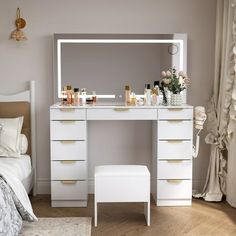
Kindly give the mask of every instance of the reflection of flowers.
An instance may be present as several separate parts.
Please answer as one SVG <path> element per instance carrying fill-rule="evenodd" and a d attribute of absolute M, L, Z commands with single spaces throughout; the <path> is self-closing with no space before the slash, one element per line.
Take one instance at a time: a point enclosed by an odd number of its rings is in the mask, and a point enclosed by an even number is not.
<path fill-rule="evenodd" d="M 162 74 L 162 82 L 164 87 L 168 87 L 168 88 L 173 94 L 177 94 L 186 89 L 187 85 L 191 84 L 190 83 L 190 80 L 186 74 L 182 71 L 181 71 L 177 74 L 175 68 L 172 68 L 166 71 L 162 71 L 161 76 Z"/>

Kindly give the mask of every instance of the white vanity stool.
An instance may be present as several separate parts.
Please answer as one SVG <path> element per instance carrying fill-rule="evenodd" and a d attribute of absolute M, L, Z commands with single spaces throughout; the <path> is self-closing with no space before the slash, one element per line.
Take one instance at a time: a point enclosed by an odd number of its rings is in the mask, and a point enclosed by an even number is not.
<path fill-rule="evenodd" d="M 99 166 L 95 167 L 95 172 L 94 211 L 95 217 L 94 222 L 96 228 L 97 225 L 97 203 L 108 202 L 144 202 L 144 212 L 148 227 L 150 224 L 150 174 L 146 166 L 138 165 L 107 165 L 103 166 Z"/>

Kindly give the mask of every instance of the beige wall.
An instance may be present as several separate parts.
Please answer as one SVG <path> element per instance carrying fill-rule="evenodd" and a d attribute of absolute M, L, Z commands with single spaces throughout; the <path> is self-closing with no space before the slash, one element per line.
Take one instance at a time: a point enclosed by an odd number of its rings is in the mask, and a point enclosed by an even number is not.
<path fill-rule="evenodd" d="M 20 0 L 0 0 L 0 93 L 10 93 L 25 89 L 27 81 L 34 79 L 37 84 L 37 145 L 38 177 L 40 181 L 41 191 L 47 191 L 50 173 L 49 154 L 49 107 L 52 103 L 52 37 L 53 33 L 129 33 L 145 34 L 160 33 L 188 33 L 188 73 L 192 79 L 192 83 L 189 89 L 189 103 L 193 105 L 206 105 L 211 93 L 213 80 L 214 47 L 215 31 L 215 16 L 216 0 L 116 0 L 69 0 L 65 1 L 59 0 Z M 194 162 L 194 187 L 201 187 L 205 177 L 209 153 L 209 147 L 202 141 L 199 157 Z M 13 23 L 18 4 L 21 8 L 21 14 L 27 21 L 25 32 L 30 40 L 20 43 L 8 40 L 10 32 L 14 29 Z"/>

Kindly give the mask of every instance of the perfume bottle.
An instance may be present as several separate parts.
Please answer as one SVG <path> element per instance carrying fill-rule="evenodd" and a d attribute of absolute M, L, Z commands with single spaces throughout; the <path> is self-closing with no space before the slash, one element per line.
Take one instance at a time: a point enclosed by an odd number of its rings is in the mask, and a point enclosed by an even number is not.
<path fill-rule="evenodd" d="M 125 104 L 128 105 L 130 104 L 130 100 L 131 90 L 129 85 L 126 85 L 125 88 Z"/>

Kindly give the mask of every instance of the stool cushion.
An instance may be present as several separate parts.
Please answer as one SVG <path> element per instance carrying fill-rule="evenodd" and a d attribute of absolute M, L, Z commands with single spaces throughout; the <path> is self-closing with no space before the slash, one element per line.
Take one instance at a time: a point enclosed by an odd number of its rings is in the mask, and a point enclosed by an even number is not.
<path fill-rule="evenodd" d="M 103 166 L 96 166 L 95 169 L 95 177 L 104 176 L 128 176 L 146 176 L 150 177 L 150 173 L 147 167 L 143 165 L 105 165 Z"/>

